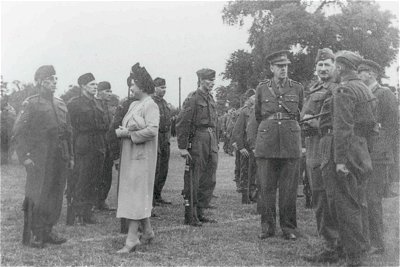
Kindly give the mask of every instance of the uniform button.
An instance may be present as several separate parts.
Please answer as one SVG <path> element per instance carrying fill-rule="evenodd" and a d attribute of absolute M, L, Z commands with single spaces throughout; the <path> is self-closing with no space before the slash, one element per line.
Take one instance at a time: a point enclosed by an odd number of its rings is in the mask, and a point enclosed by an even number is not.
<path fill-rule="evenodd" d="M 283 106 L 279 105 L 279 109 L 280 108 Z"/>
<path fill-rule="evenodd" d="M 283 98 L 281 95 L 280 98 Z"/>
<path fill-rule="evenodd" d="M 279 120 L 278 125 L 281 125 L 281 122 Z"/>

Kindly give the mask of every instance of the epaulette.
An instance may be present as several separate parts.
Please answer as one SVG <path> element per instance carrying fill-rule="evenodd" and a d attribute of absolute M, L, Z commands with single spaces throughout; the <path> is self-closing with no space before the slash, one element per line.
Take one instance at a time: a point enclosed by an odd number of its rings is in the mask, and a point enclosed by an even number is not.
<path fill-rule="evenodd" d="M 259 86 L 265 84 L 267 84 L 269 87 L 271 84 L 271 80 L 270 79 L 267 79 L 263 80 L 259 82 Z"/>
<path fill-rule="evenodd" d="M 35 94 L 35 95 L 30 96 L 25 99 L 22 103 L 22 107 L 23 106 L 27 105 L 30 101 L 36 99 L 34 98 L 39 98 L 40 96 L 39 94 Z"/>
<path fill-rule="evenodd" d="M 291 79 L 288 79 L 289 85 L 291 87 L 294 85 L 292 84 L 296 84 L 302 86 L 303 86 L 301 83 Z"/>

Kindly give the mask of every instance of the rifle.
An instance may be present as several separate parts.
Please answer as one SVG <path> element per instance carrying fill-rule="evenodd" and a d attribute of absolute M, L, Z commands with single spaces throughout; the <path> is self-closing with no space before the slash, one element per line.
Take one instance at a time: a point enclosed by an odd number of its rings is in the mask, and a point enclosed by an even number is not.
<path fill-rule="evenodd" d="M 24 224 L 22 242 L 23 244 L 29 246 L 30 244 L 31 239 L 32 221 L 32 216 L 33 208 L 34 204 L 32 200 L 26 197 L 25 198 L 23 203 L 24 219 Z"/>
<path fill-rule="evenodd" d="M 184 176 L 184 184 L 187 186 L 184 186 L 186 190 L 183 192 L 185 204 L 185 224 L 192 224 L 192 223 L 194 219 L 194 214 L 193 193 L 193 180 L 191 168 L 191 159 L 189 155 L 186 158 Z M 188 187 L 189 188 L 189 192 L 187 192 Z"/>
<path fill-rule="evenodd" d="M 330 114 L 329 110 L 328 112 L 324 112 L 310 117 L 305 119 L 300 120 L 299 123 L 300 124 L 305 123 L 305 122 L 313 119 L 318 118 L 322 116 Z"/>

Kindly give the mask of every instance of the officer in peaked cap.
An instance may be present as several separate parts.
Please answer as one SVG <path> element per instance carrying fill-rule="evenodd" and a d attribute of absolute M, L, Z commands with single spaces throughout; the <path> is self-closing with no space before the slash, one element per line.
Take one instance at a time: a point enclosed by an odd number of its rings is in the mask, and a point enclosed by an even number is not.
<path fill-rule="evenodd" d="M 373 137 L 373 149 L 371 153 L 371 157 L 373 166 L 373 171 L 371 176 L 367 182 L 367 191 L 368 213 L 370 236 L 371 254 L 383 254 L 385 249 L 384 244 L 382 209 L 382 198 L 396 195 L 390 189 L 391 181 L 390 172 L 396 165 L 395 155 L 398 154 L 398 109 L 396 99 L 391 90 L 379 84 L 378 80 L 382 73 L 382 68 L 375 62 L 371 60 L 363 60 L 358 69 L 358 76 L 372 92 L 377 99 L 376 118 L 379 125 L 379 135 Z"/>
<path fill-rule="evenodd" d="M 266 59 L 270 64 L 270 69 L 273 74 L 272 79 L 262 81 L 256 89 L 255 102 L 255 116 L 259 125 L 255 148 L 255 155 L 257 162 L 260 186 L 261 199 L 259 207 L 261 214 L 261 230 L 260 239 L 268 238 L 275 235 L 276 227 L 276 196 L 279 183 L 279 199 L 280 225 L 285 239 L 297 240 L 297 229 L 296 208 L 298 167 L 299 159 L 301 155 L 301 146 L 300 127 L 298 121 L 303 104 L 303 86 L 299 83 L 288 78 L 288 66 L 291 62 L 288 58 L 289 51 L 283 50 L 268 55 Z"/>
<path fill-rule="evenodd" d="M 204 216 L 204 209 L 209 208 L 211 200 L 216 183 L 216 172 L 218 161 L 217 115 L 216 104 L 211 93 L 214 84 L 215 76 L 215 71 L 211 69 L 206 68 L 197 71 L 198 81 L 198 89 L 190 93 L 183 103 L 183 107 L 178 116 L 176 126 L 178 147 L 182 156 L 191 158 L 190 170 L 192 174 L 193 190 L 190 190 L 190 178 L 185 175 L 184 180 L 184 188 L 183 193 L 186 203 L 193 201 L 193 210 L 185 207 L 185 223 L 194 226 L 199 226 L 203 223 L 212 222 L 216 222 Z"/>
<path fill-rule="evenodd" d="M 162 198 L 161 193 L 166 181 L 168 173 L 170 153 L 171 120 L 171 111 L 168 104 L 164 98 L 166 91 L 166 80 L 162 78 L 158 77 L 154 79 L 155 91 L 152 97 L 155 103 L 158 105 L 160 113 L 159 131 L 158 138 L 158 149 L 156 171 L 154 184 L 153 199 L 153 205 L 157 206 L 163 204 L 170 204 L 172 203 Z"/>
<path fill-rule="evenodd" d="M 289 53 L 290 55 L 290 51 L 288 50 L 280 50 L 282 51 L 275 52 L 267 56 L 266 59 L 271 65 L 275 65 L 291 64 L 290 60 L 288 58 Z"/>

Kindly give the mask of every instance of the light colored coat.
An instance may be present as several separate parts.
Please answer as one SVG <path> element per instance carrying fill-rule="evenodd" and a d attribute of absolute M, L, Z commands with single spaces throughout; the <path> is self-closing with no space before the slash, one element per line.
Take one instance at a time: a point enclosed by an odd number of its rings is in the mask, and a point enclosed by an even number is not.
<path fill-rule="evenodd" d="M 159 109 L 157 104 L 153 101 L 151 97 L 147 97 L 139 101 L 132 102 L 127 113 L 122 122 L 122 126 L 127 127 L 130 131 L 130 138 L 122 138 L 122 145 L 119 180 L 117 217 L 138 220 L 150 217 L 151 215 L 155 172 L 156 168 L 159 119 Z M 138 129 L 133 131 L 131 129 Z"/>

